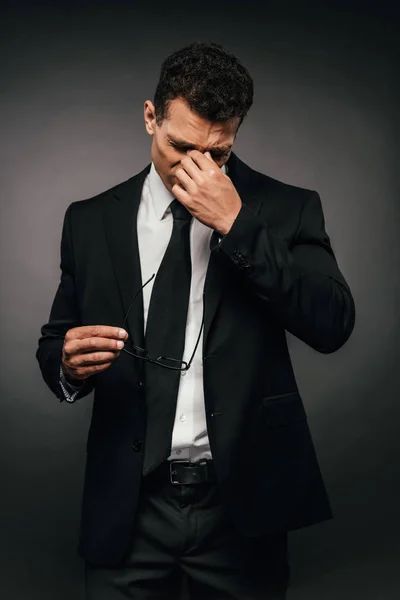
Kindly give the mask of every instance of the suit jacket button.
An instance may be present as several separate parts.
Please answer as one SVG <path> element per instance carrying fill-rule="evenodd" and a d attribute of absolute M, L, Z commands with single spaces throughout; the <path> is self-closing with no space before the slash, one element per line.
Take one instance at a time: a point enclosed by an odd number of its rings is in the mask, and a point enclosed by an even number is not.
<path fill-rule="evenodd" d="M 139 439 L 135 439 L 133 442 L 132 446 L 135 451 L 140 451 L 140 450 L 142 446 L 142 441 Z"/>

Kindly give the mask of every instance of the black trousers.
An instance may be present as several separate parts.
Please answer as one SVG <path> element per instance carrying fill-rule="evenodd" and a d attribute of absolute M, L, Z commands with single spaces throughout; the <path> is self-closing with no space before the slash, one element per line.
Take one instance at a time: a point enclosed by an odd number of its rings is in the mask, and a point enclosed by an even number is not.
<path fill-rule="evenodd" d="M 162 466 L 143 480 L 131 546 L 128 554 L 121 564 L 107 568 L 85 563 L 86 600 L 188 600 L 253 600 L 285 600 L 290 571 L 288 560 L 287 533 L 257 538 L 244 538 L 236 531 L 220 501 L 218 486 L 215 482 L 209 482 L 183 485 L 171 483 L 166 476 L 166 469 Z M 183 596 L 181 590 L 183 573 L 187 574 L 187 590 Z M 243 482 L 251 495 L 251 482 Z"/>

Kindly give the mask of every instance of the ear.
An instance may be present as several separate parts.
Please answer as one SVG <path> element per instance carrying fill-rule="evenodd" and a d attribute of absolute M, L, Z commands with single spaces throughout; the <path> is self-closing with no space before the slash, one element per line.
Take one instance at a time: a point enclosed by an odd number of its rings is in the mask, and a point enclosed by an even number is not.
<path fill-rule="evenodd" d="M 150 100 L 146 100 L 144 104 L 144 116 L 145 126 L 146 130 L 149 135 L 154 135 L 154 131 L 156 124 L 155 109 L 154 104 Z"/>

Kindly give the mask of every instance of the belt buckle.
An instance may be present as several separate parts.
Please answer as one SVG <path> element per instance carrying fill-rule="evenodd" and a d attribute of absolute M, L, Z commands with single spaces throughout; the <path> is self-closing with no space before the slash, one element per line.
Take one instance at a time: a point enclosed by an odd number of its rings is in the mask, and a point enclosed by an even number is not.
<path fill-rule="evenodd" d="M 185 460 L 171 460 L 169 465 L 170 471 L 170 480 L 172 484 L 180 484 L 180 482 L 173 479 L 173 475 L 176 473 L 173 470 L 173 463 L 188 463 L 191 461 Z"/>
<path fill-rule="evenodd" d="M 200 465 L 205 466 L 206 474 L 206 478 L 202 481 L 207 481 L 208 469 L 208 464 L 206 460 L 202 460 L 198 462 L 194 463 L 191 463 L 191 461 L 185 460 L 171 460 L 170 463 L 170 480 L 172 484 L 180 484 L 185 485 L 180 482 L 173 479 L 174 472 L 172 467 L 172 463 L 183 463 L 197 467 L 200 467 Z M 196 483 L 194 480 L 192 483 Z"/>

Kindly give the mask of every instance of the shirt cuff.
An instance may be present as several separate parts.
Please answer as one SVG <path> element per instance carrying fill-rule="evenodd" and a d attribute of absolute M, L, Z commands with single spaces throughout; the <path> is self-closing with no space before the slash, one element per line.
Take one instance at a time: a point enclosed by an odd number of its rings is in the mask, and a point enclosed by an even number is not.
<path fill-rule="evenodd" d="M 59 382 L 64 395 L 65 400 L 70 403 L 74 402 L 79 392 L 82 387 L 84 382 L 78 385 L 74 385 L 67 381 L 60 364 Z"/>

